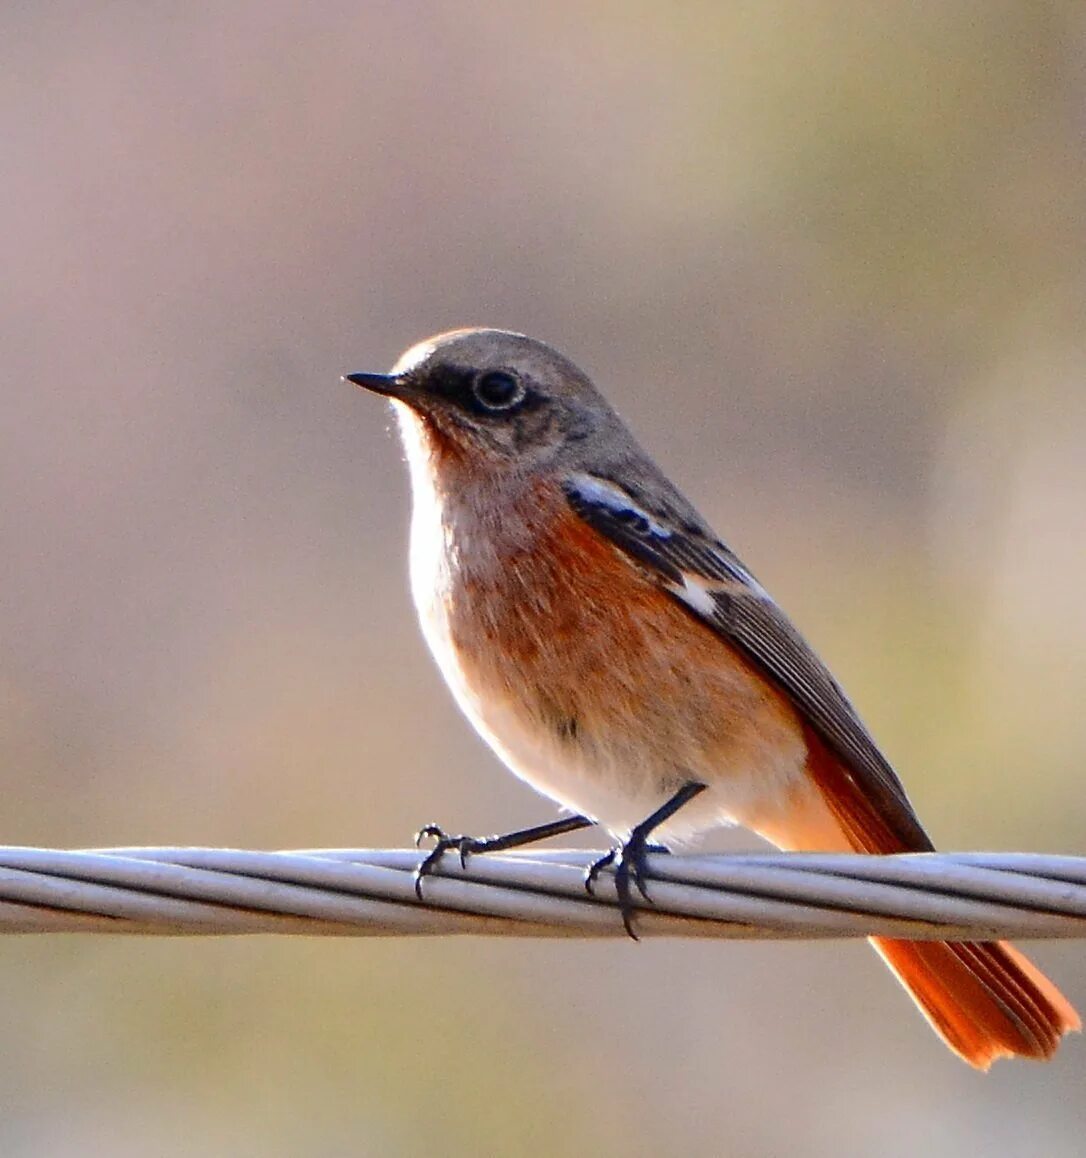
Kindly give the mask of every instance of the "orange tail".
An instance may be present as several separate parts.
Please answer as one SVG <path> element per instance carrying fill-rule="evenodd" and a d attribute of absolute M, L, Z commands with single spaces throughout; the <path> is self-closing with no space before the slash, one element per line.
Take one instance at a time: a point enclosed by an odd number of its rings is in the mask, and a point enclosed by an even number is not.
<path fill-rule="evenodd" d="M 870 940 L 932 1026 L 953 1051 L 974 1067 L 985 1071 L 999 1057 L 1021 1057 L 1043 1060 L 1053 1056 L 1064 1033 L 1082 1028 L 1078 1014 L 1060 992 L 1027 958 L 1006 942 L 968 943 L 915 942 L 874 938 Z"/>
<path fill-rule="evenodd" d="M 955 1054 L 982 1071 L 1000 1057 L 1051 1058 L 1064 1034 L 1082 1029 L 1079 1016 L 1060 991 L 1023 955 L 1007 942 L 966 943 L 903 941 L 871 937 L 871 942 L 932 1026 Z M 808 731 L 810 784 L 818 791 L 802 793 L 773 815 L 758 816 L 750 826 L 781 848 L 883 854 L 932 850 L 909 805 L 902 803 L 899 816 L 874 805 L 857 781 L 814 735 Z"/>

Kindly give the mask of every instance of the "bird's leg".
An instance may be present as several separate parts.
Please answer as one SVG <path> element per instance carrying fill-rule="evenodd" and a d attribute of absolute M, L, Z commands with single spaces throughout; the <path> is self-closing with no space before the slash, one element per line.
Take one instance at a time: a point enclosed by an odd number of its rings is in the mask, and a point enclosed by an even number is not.
<path fill-rule="evenodd" d="M 692 799 L 706 789 L 707 785 L 700 782 L 688 782 L 659 808 L 632 829 L 628 840 L 610 851 L 590 866 L 585 875 L 585 887 L 590 895 L 594 895 L 595 885 L 601 871 L 608 866 L 614 865 L 616 890 L 625 929 L 632 939 L 639 940 L 632 926 L 634 907 L 631 902 L 632 885 L 636 885 L 643 898 L 651 903 L 645 884 L 645 857 L 651 851 L 661 851 L 660 847 L 649 843 L 648 838 L 655 829 L 667 820 Z"/>
<path fill-rule="evenodd" d="M 497 852 L 526 845 L 591 826 L 596 822 L 584 816 L 578 815 L 501 835 L 478 838 L 462 835 L 449 835 L 436 824 L 429 824 L 420 829 L 415 838 L 416 847 L 420 847 L 423 840 L 432 839 L 436 842 L 413 874 L 416 897 L 422 901 L 422 879 L 433 873 L 442 857 L 448 851 L 454 850 L 458 853 L 462 869 L 466 864 L 467 857 L 476 853 Z"/>

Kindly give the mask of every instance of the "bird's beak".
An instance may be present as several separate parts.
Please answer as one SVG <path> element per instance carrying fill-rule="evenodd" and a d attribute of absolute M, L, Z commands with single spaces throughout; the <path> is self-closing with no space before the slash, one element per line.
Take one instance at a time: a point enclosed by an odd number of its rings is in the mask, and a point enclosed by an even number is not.
<path fill-rule="evenodd" d="M 403 379 L 397 375 L 362 372 L 344 375 L 343 380 L 354 384 L 381 395 L 395 398 L 402 397 L 405 392 Z"/>

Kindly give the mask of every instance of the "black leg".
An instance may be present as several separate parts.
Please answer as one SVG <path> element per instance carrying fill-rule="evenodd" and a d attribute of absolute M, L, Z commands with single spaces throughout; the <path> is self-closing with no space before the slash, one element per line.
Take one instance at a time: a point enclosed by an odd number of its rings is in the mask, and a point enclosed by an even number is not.
<path fill-rule="evenodd" d="M 478 838 L 461 835 L 449 836 L 436 824 L 428 824 L 417 832 L 415 843 L 417 848 L 425 838 L 433 838 L 436 844 L 416 869 L 414 875 L 415 892 L 418 899 L 422 900 L 422 881 L 424 877 L 432 874 L 444 854 L 452 849 L 458 852 L 462 868 L 466 866 L 467 857 L 476 853 L 497 852 L 519 847 L 594 825 L 595 821 L 578 815 L 502 835 Z"/>
<path fill-rule="evenodd" d="M 614 848 L 590 866 L 585 876 L 585 888 L 593 896 L 595 884 L 601 871 L 608 866 L 614 865 L 616 889 L 624 926 L 630 938 L 639 940 L 632 926 L 634 907 L 631 903 L 632 887 L 635 883 L 644 900 L 650 901 L 644 880 L 645 856 L 650 851 L 658 851 L 660 846 L 651 845 L 648 840 L 653 830 L 666 821 L 687 803 L 706 789 L 707 785 L 699 782 L 688 782 L 659 808 L 632 829 L 628 840 L 622 845 Z"/>

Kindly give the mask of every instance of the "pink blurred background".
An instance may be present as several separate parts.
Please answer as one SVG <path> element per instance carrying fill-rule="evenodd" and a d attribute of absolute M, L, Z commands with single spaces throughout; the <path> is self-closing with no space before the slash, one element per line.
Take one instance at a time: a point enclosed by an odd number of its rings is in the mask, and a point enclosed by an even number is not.
<path fill-rule="evenodd" d="M 1086 13 L 1075 3 L 572 4 L 394 3 L 63 4 L 8 3 L 0 17 L 3 415 L 0 419 L 0 748 L 6 843 L 80 846 L 187 843 L 264 847 L 402 845 L 423 821 L 484 833 L 549 819 L 553 809 L 503 772 L 458 716 L 419 640 L 405 585 L 406 480 L 384 408 L 338 381 L 343 371 L 384 368 L 414 339 L 457 324 L 505 325 L 552 341 L 591 372 L 658 458 L 788 608 L 845 683 L 901 772 L 936 840 L 946 848 L 1086 852 L 1086 387 Z M 945 1053 L 864 945 L 112 940 L 108 938 L 2 939 L 0 1150 L 6 1155 L 863 1154 L 1081 1154 L 1086 1046 L 1076 1038 L 1050 1067 L 1002 1064 L 983 1079 Z M 1081 1008 L 1086 1008 L 1086 953 L 1074 942 L 1030 950 Z M 756 847 L 740 832 L 709 847 Z"/>

